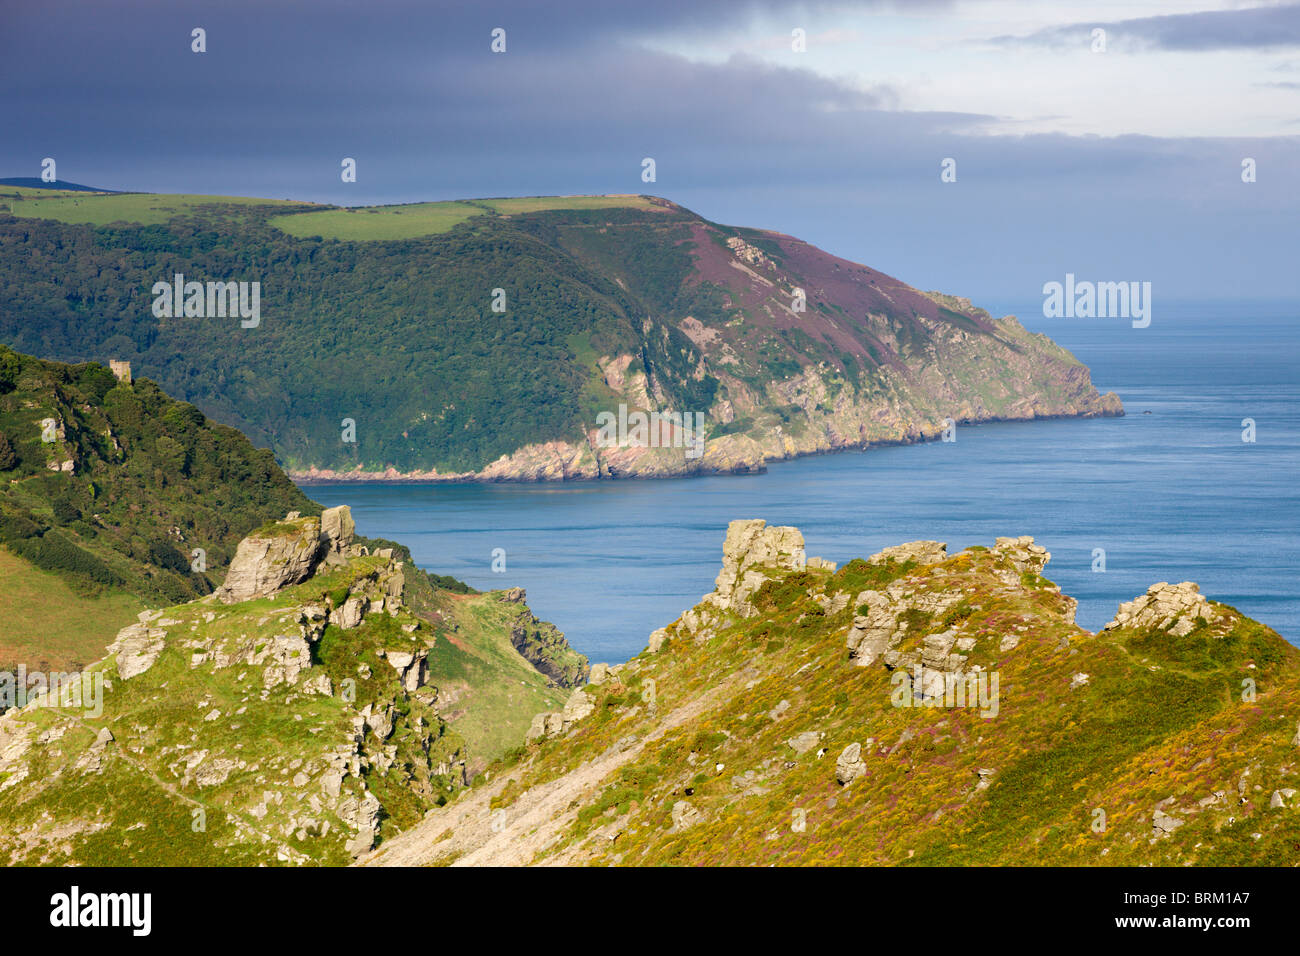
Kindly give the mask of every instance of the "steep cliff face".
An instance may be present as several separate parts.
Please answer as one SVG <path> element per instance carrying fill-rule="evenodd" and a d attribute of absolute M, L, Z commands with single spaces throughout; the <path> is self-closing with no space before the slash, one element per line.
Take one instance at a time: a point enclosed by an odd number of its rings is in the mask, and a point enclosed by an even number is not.
<path fill-rule="evenodd" d="M 526 592 L 521 588 L 512 588 L 502 593 L 502 601 L 517 607 L 516 615 L 510 624 L 510 638 L 512 646 L 527 661 L 561 688 L 573 688 L 586 683 L 591 669 L 587 658 L 574 650 L 568 643 L 563 634 L 551 623 L 539 620 L 526 606 Z"/>
<path fill-rule="evenodd" d="M 838 568 L 805 555 L 799 531 L 744 520 L 729 527 L 716 589 L 651 638 L 646 651 L 622 666 L 593 668 L 592 680 L 562 711 L 535 722 L 526 751 L 493 767 L 489 780 L 363 859 L 366 864 L 489 864 L 586 863 L 637 865 L 784 864 L 946 864 L 1292 865 L 1300 861 L 1300 651 L 1267 628 L 1200 594 L 1194 583 L 1155 584 L 1096 635 L 1074 624 L 1075 601 L 1042 576 L 1051 556 L 1028 537 L 1006 538 L 950 556 L 942 542 L 911 542 Z"/>

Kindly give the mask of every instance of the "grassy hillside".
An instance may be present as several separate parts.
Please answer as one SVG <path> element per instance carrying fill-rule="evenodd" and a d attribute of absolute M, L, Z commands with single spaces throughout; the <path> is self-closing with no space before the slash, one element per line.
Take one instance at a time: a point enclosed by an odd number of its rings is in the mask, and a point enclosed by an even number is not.
<path fill-rule="evenodd" d="M 138 225 L 159 225 L 182 216 L 195 215 L 211 209 L 227 210 L 247 206 L 262 208 L 298 206 L 302 204 L 287 200 L 282 201 L 240 197 L 180 194 L 116 193 L 89 193 L 67 190 L 43 190 L 20 187 L 0 187 L 0 199 L 9 194 L 11 208 L 19 215 L 71 224 L 107 225 L 111 223 L 128 223 Z"/>
<path fill-rule="evenodd" d="M 956 298 L 935 299 L 873 270 L 828 255 L 788 236 L 714 224 L 668 201 L 644 196 L 521 197 L 349 209 L 221 197 L 87 194 L 0 187 L 0 340 L 19 350 L 68 361 L 127 359 L 143 375 L 269 448 L 290 471 L 435 473 L 489 478 L 598 477 L 751 470 L 790 455 L 934 436 L 944 421 L 1120 412 L 1118 399 L 1098 397 L 1085 369 L 1055 347 Z M 620 407 L 702 414 L 710 444 L 693 460 L 680 448 L 609 447 L 596 441 L 597 415 Z M 179 274 L 194 282 L 258 282 L 261 322 L 250 328 L 229 317 L 156 316 L 153 286 Z"/>
<path fill-rule="evenodd" d="M 1300 854 L 1300 652 L 1272 631 L 1185 586 L 1157 585 L 1099 635 L 1073 624 L 1074 602 L 1040 574 L 1048 556 L 1023 538 L 950 556 L 922 543 L 834 569 L 797 558 L 803 541 L 793 529 L 767 529 L 765 538 L 736 522 L 716 592 L 652 639 L 651 648 L 584 693 L 584 716 L 493 767 L 490 780 L 372 856 L 371 862 L 484 864 L 552 862 L 640 865 L 890 864 L 895 865 L 1296 865 Z M 984 675 L 986 697 L 935 694 L 928 674 Z"/>
<path fill-rule="evenodd" d="M 233 592 L 228 588 L 200 600 L 148 612 L 118 634 L 106 658 L 81 670 L 56 692 L 34 687 L 0 717 L 0 857 L 11 864 L 174 865 L 341 864 L 418 822 L 427 811 L 448 801 L 482 766 L 521 739 L 534 714 L 554 705 L 561 691 L 511 647 L 516 622 L 532 619 L 518 592 L 472 593 L 465 585 L 424 575 L 410 564 L 408 552 L 350 536 L 350 514 L 324 539 L 320 519 L 294 516 L 259 527 L 231 577 L 259 584 L 256 590 Z M 307 555 L 299 574 L 284 579 L 287 555 Z"/>
<path fill-rule="evenodd" d="M 350 241 L 366 241 L 408 239 L 439 234 L 472 217 L 483 214 L 483 210 L 467 203 L 453 202 L 434 202 L 405 205 L 338 209 L 274 217 L 269 221 L 272 225 L 295 237 L 320 237 Z"/>
<path fill-rule="evenodd" d="M 75 668 L 98 657 L 120 629 L 133 621 L 144 604 L 139 598 L 121 591 L 111 591 L 92 597 L 76 589 L 55 572 L 44 571 L 0 546 L 0 608 L 3 612 L 3 621 L 0 625 L 0 672 L 15 672 L 19 663 L 39 670 Z"/>
<path fill-rule="evenodd" d="M 432 649 L 429 656 L 430 679 L 438 686 L 440 711 L 469 744 L 470 755 L 468 770 L 471 777 L 485 769 L 489 762 L 521 742 L 534 714 L 560 707 L 567 692 L 555 686 L 515 650 L 510 642 L 510 629 L 519 606 L 501 600 L 500 592 L 475 595 L 446 595 L 443 602 L 445 616 L 441 619 L 450 627 L 445 639 Z"/>

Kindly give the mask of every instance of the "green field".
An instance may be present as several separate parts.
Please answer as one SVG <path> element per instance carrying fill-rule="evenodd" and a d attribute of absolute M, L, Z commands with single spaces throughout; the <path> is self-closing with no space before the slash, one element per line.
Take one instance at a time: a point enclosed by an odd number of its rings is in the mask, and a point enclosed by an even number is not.
<path fill-rule="evenodd" d="M 99 659 L 120 628 L 134 622 L 142 603 L 135 597 L 118 592 L 94 598 L 79 595 L 59 575 L 39 569 L 0 546 L 0 667 L 23 662 L 31 669 L 44 661 L 57 668 L 70 666 L 74 662 L 86 663 Z"/>
<path fill-rule="evenodd" d="M 655 204 L 645 197 L 636 195 L 527 197 L 480 200 L 476 204 L 489 207 L 501 214 L 507 215 L 559 210 L 585 210 L 623 208 L 635 208 L 659 211 L 665 208 Z"/>
<path fill-rule="evenodd" d="M 449 201 L 348 208 L 336 208 L 272 217 L 271 223 L 296 239 L 317 236 L 347 241 L 403 240 L 444 233 L 467 219 L 494 212 L 505 216 L 557 210 L 587 210 L 629 208 L 656 210 L 662 209 L 640 195 L 615 196 L 522 197 L 466 201 Z M 115 222 L 157 225 L 210 206 L 291 206 L 308 208 L 316 204 L 256 198 L 201 195 L 132 193 L 112 194 L 12 186 L 0 188 L 0 208 L 7 208 L 17 217 L 55 220 L 70 224 L 106 225 Z"/>
<path fill-rule="evenodd" d="M 162 224 L 178 216 L 190 214 L 205 206 L 294 206 L 306 204 L 283 200 L 202 195 L 130 193 L 122 194 L 104 194 L 56 190 L 40 190 L 22 187 L 0 187 L 0 205 L 7 206 L 13 215 L 26 218 L 50 219 L 71 224 L 105 225 L 119 221 L 150 225 Z"/>
<path fill-rule="evenodd" d="M 274 217 L 270 222 L 283 231 L 298 238 L 315 236 L 350 241 L 409 239 L 446 232 L 459 223 L 483 213 L 482 209 L 472 204 L 452 201 L 402 205 L 335 209 Z"/>
<path fill-rule="evenodd" d="M 270 222 L 282 231 L 299 238 L 314 236 L 350 241 L 400 240 L 444 233 L 468 219 L 493 212 L 505 216 L 559 210 L 588 210 L 626 208 L 661 209 L 642 196 L 570 196 L 566 197 L 529 197 L 440 202 L 334 209 L 274 217 Z"/>

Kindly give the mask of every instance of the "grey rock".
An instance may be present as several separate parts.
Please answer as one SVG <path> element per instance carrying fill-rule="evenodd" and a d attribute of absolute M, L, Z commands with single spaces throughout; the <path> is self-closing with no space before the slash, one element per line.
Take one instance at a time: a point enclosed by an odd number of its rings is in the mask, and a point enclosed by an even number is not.
<path fill-rule="evenodd" d="M 579 721 L 591 714 L 595 709 L 595 702 L 580 688 L 576 688 L 567 700 L 562 712 L 562 717 L 566 726 Z"/>
<path fill-rule="evenodd" d="M 249 535 L 240 542 L 224 583 L 216 593 L 221 603 L 230 604 L 271 595 L 285 587 L 302 582 L 311 576 L 316 566 L 321 547 L 320 524 L 318 518 L 308 517 L 278 523 L 273 532 Z"/>
<path fill-rule="evenodd" d="M 813 731 L 805 731 L 786 741 L 787 745 L 801 755 L 806 753 L 818 745 L 821 735 Z"/>
<path fill-rule="evenodd" d="M 351 544 L 355 533 L 355 524 L 348 505 L 341 505 L 323 510 L 320 521 L 320 531 L 330 551 L 338 553 Z"/>
<path fill-rule="evenodd" d="M 674 802 L 671 812 L 672 830 L 679 831 L 687 829 L 699 821 L 701 816 L 700 812 L 684 799 Z"/>
<path fill-rule="evenodd" d="M 847 786 L 865 773 L 866 765 L 861 756 L 861 745 L 855 742 L 847 746 L 836 761 L 836 781 L 842 786 Z"/>
<path fill-rule="evenodd" d="M 150 669 L 157 660 L 164 648 L 166 634 L 164 630 L 139 623 L 124 627 L 117 635 L 115 641 L 106 649 L 109 655 L 116 655 L 119 676 L 125 680 L 145 672 Z"/>

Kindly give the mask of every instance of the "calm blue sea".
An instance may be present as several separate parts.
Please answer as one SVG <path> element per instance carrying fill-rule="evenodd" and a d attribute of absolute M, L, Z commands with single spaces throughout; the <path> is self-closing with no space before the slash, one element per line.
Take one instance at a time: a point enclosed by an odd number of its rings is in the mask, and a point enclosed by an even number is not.
<path fill-rule="evenodd" d="M 1034 331 L 1043 331 L 1090 366 L 1097 387 L 1118 392 L 1129 414 L 1123 418 L 966 426 L 955 441 L 821 456 L 773 465 L 765 475 L 556 485 L 311 485 L 306 492 L 324 505 L 351 504 L 361 534 L 404 541 L 422 567 L 461 578 L 480 589 L 525 586 L 534 613 L 553 622 L 593 661 L 621 662 L 643 649 L 647 636 L 711 590 L 728 521 L 756 517 L 801 528 L 810 554 L 841 562 L 919 537 L 947 541 L 951 552 L 1004 535 L 1032 535 L 1053 554 L 1046 575 L 1080 600 L 1079 623 L 1094 630 L 1110 619 L 1116 607 L 1158 581 L 1196 580 L 1204 592 L 1268 624 L 1295 643 L 1300 637 L 1300 481 L 1300 310 L 1283 306 L 1159 306 L 1148 329 L 1133 329 L 1127 320 L 1043 320 L 1038 303 L 1002 303 Z M 506 573 L 492 573 L 492 551 L 506 550 Z M 1243 418 L 1255 420 L 1256 442 L 1242 442 Z M 1105 573 L 1092 571 L 1095 548 L 1105 549 Z"/>

